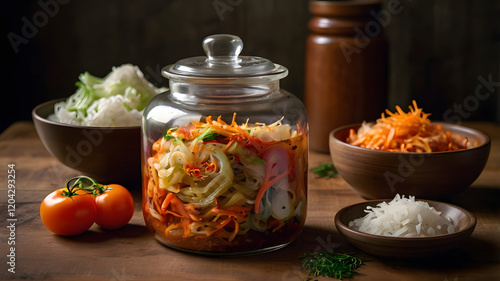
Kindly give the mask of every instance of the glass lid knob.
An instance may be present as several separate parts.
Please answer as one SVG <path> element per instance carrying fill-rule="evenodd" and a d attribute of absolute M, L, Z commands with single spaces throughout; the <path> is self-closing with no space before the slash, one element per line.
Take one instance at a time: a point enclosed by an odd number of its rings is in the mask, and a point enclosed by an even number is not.
<path fill-rule="evenodd" d="M 207 56 L 207 63 L 222 63 L 226 64 L 231 63 L 236 63 L 242 61 L 238 57 L 241 52 L 243 48 L 243 43 L 241 39 L 237 36 L 228 34 L 216 34 L 208 37 L 204 39 L 202 45 L 205 52 Z"/>
<path fill-rule="evenodd" d="M 243 48 L 243 43 L 239 36 L 228 34 L 216 34 L 206 37 L 202 42 L 202 47 L 207 56 L 200 56 L 183 59 L 172 65 L 168 65 L 161 70 L 164 77 L 171 79 L 176 79 L 180 78 L 184 79 L 197 78 L 207 78 L 220 77 L 228 79 L 243 79 L 247 76 L 250 80 L 259 75 L 265 76 L 268 81 L 280 79 L 286 76 L 288 72 L 286 68 L 278 64 L 273 63 L 267 59 L 255 56 L 239 56 Z"/>

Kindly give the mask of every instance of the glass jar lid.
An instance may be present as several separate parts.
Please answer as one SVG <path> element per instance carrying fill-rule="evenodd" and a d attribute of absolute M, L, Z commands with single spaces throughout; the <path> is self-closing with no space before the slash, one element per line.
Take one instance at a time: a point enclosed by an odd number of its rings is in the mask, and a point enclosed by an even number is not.
<path fill-rule="evenodd" d="M 254 80 L 256 77 L 260 82 L 277 80 L 285 77 L 288 73 L 287 69 L 264 58 L 253 56 L 239 56 L 243 48 L 243 42 L 238 36 L 226 34 L 217 34 L 204 38 L 202 45 L 207 57 L 200 56 L 183 59 L 174 64 L 166 66 L 162 69 L 162 73 L 166 78 L 179 80 L 202 79 L 217 79 L 217 82 L 239 80 Z"/>

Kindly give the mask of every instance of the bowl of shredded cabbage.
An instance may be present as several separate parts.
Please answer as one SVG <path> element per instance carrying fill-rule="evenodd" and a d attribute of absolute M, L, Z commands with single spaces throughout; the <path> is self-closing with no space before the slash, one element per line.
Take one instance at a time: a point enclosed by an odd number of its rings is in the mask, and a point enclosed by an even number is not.
<path fill-rule="evenodd" d="M 440 200 L 451 197 L 461 192 L 471 185 L 479 176 L 484 168 L 488 159 L 490 150 L 490 137 L 478 130 L 455 124 L 440 122 L 431 122 L 427 114 L 413 102 L 413 106 L 409 106 L 409 111 L 405 112 L 397 105 L 397 111 L 393 113 L 388 110 L 376 122 L 348 125 L 333 130 L 330 134 L 330 152 L 333 163 L 338 172 L 354 190 L 366 199 L 374 199 L 391 198 L 398 194 L 415 196 L 419 198 Z"/>
<path fill-rule="evenodd" d="M 113 67 L 111 72 L 103 78 L 95 77 L 87 72 L 80 74 L 76 92 L 67 98 L 58 99 L 42 103 L 33 109 L 32 116 L 37 133 L 48 152 L 63 164 L 101 182 L 129 182 L 140 181 L 141 124 L 143 110 L 151 98 L 167 89 L 157 88 L 144 78 L 143 74 L 138 67 L 130 64 L 125 64 L 118 67 Z"/>
<path fill-rule="evenodd" d="M 437 201 L 417 199 L 413 196 L 404 197 L 398 194 L 391 200 L 370 200 L 345 207 L 338 211 L 335 217 L 335 224 L 337 229 L 343 237 L 356 247 L 371 255 L 387 258 L 420 258 L 443 254 L 458 246 L 471 235 L 475 228 L 477 220 L 473 214 L 458 206 Z"/>

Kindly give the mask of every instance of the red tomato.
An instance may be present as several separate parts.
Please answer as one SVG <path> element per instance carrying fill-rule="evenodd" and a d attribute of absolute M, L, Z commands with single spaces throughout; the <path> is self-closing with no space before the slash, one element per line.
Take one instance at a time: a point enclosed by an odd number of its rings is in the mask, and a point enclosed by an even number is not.
<path fill-rule="evenodd" d="M 66 236 L 81 234 L 89 229 L 93 224 L 95 220 L 97 212 L 93 197 L 85 192 L 81 190 L 76 191 L 76 195 L 69 197 L 62 195 L 63 191 L 68 189 L 58 189 L 47 196 L 42 202 L 40 208 L 40 215 L 43 222 L 47 229 L 56 234 Z"/>
<path fill-rule="evenodd" d="M 126 225 L 132 217 L 134 213 L 134 201 L 130 192 L 123 186 L 116 184 L 111 184 L 103 187 L 107 188 L 105 192 L 95 197 L 95 202 L 97 210 L 97 215 L 94 221 L 102 228 L 111 230 L 120 228 Z"/>

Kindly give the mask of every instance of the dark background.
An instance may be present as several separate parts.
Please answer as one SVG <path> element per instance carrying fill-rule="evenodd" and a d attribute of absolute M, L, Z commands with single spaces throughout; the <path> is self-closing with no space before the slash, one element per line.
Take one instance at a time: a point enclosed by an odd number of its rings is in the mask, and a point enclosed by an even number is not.
<path fill-rule="evenodd" d="M 150 81 L 159 86 L 168 86 L 168 81 L 159 75 L 160 68 L 183 58 L 204 55 L 200 42 L 207 36 L 218 33 L 230 33 L 240 36 L 244 43 L 242 55 L 262 56 L 287 67 L 291 74 L 281 82 L 281 87 L 302 98 L 304 90 L 304 62 L 305 42 L 308 32 L 307 23 L 311 17 L 306 0 L 188 0 L 118 1 L 74 0 L 4 1 L 1 15 L 4 47 L 2 53 L 0 115 L 0 132 L 17 120 L 31 120 L 31 111 L 37 104 L 56 98 L 69 96 L 76 90 L 75 83 L 80 73 L 87 71 L 94 75 L 102 77 L 111 71 L 111 67 L 127 63 L 138 65 Z M 399 2 L 403 11 L 392 16 L 386 30 L 389 43 L 389 76 L 388 107 L 393 108 L 397 103 L 405 109 L 414 98 L 425 111 L 433 113 L 430 119 L 456 121 L 492 121 L 500 123 L 500 74 L 500 0 L 398 0 L 383 0 L 384 5 L 391 1 Z M 492 82 L 490 87 L 482 87 L 480 98 L 476 93 L 481 77 Z"/>

